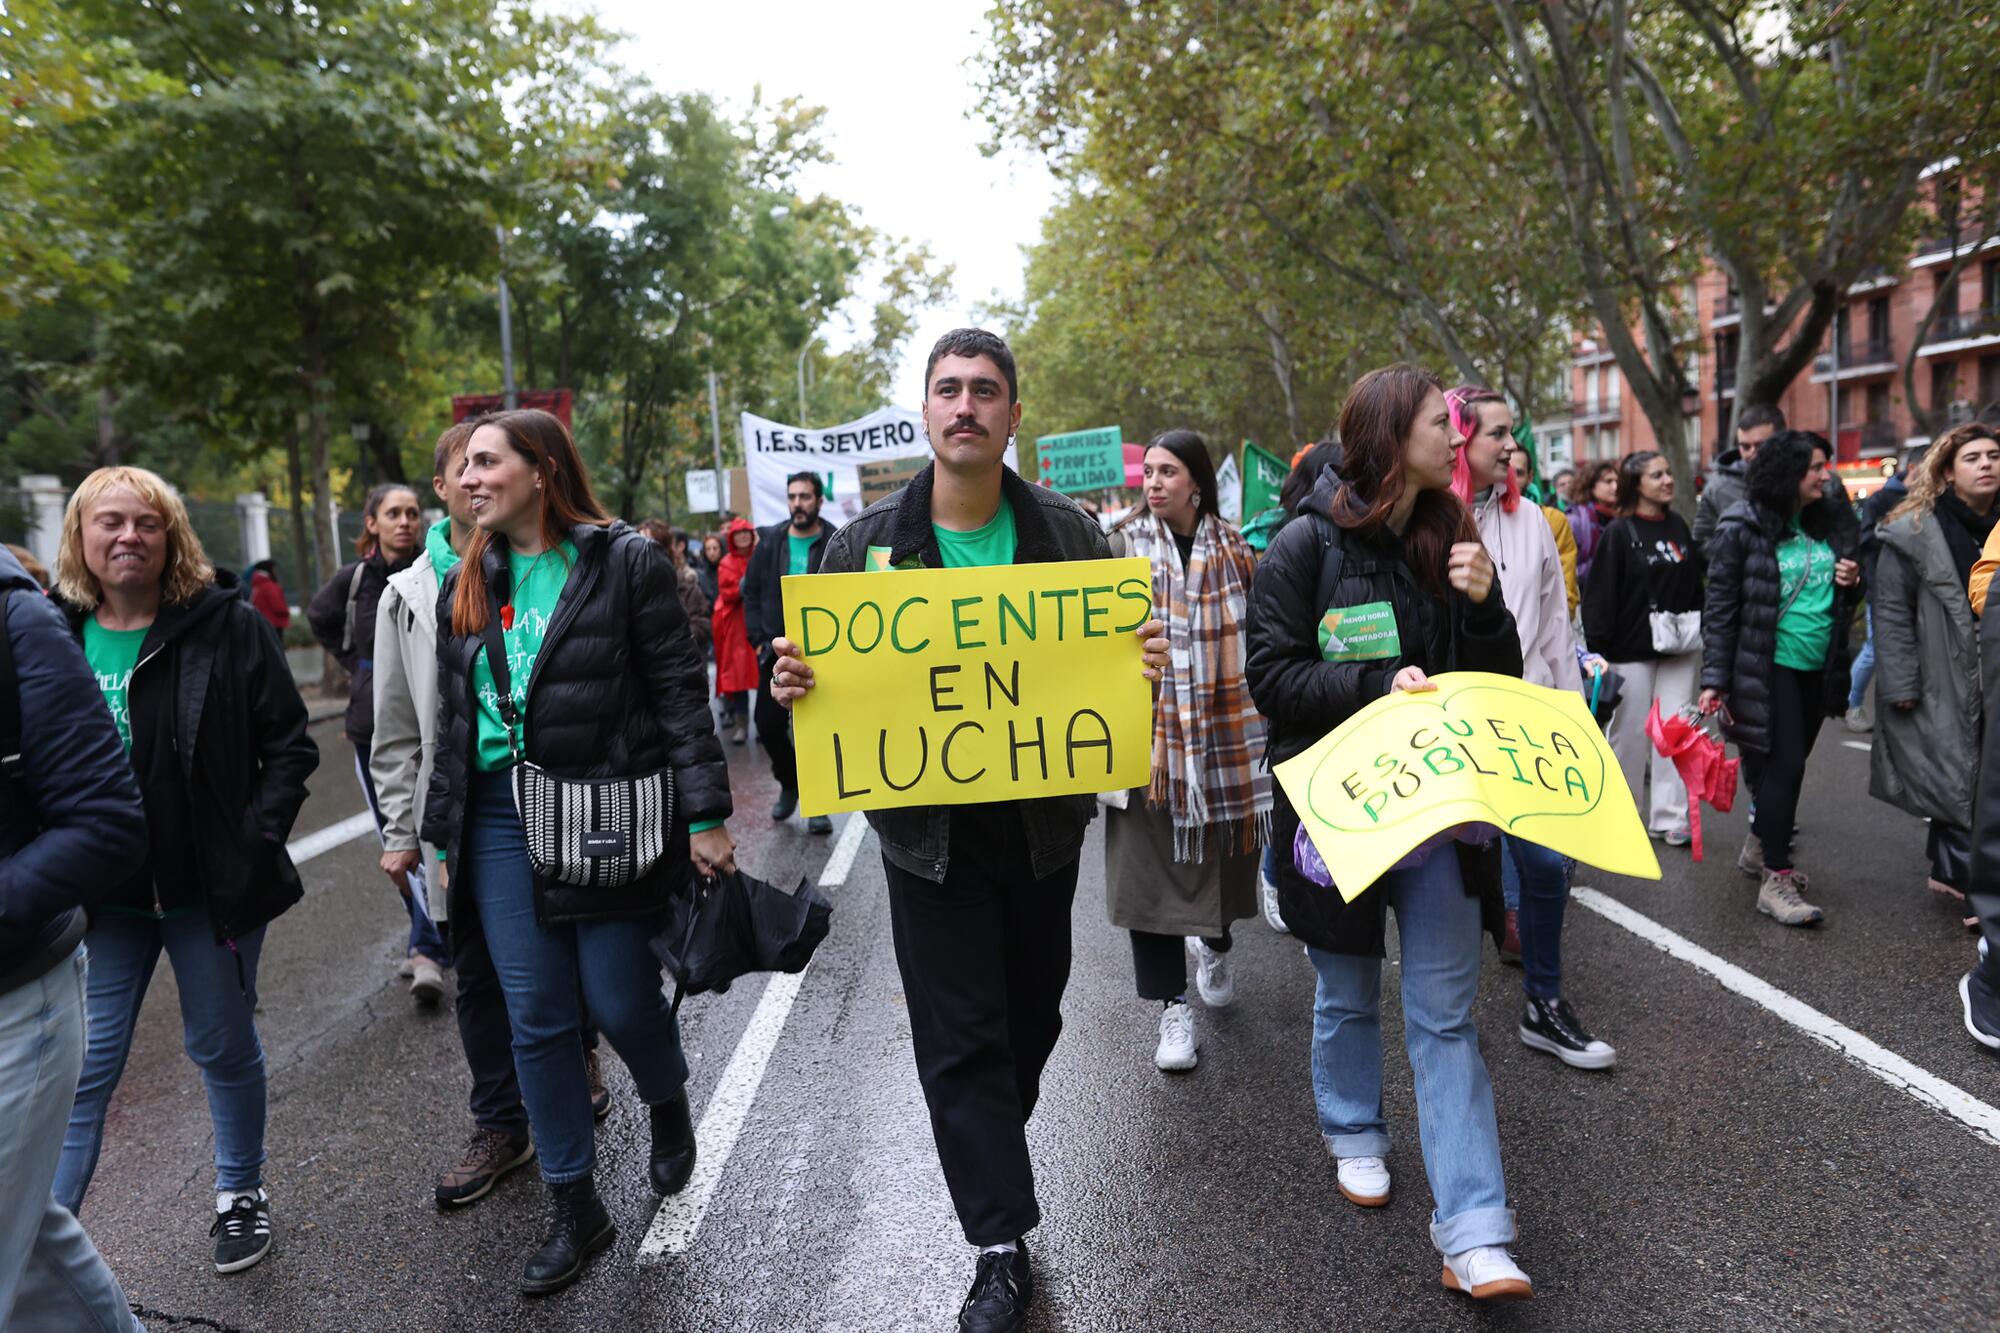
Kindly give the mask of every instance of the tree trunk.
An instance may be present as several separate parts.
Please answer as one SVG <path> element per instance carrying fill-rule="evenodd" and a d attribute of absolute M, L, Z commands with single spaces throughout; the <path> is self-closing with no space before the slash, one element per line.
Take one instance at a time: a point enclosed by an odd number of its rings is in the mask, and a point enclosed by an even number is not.
<path fill-rule="evenodd" d="M 290 507 L 295 566 L 281 573 L 291 579 L 301 604 L 306 602 L 318 585 L 313 580 L 314 571 L 305 567 L 304 563 L 310 550 L 307 506 L 303 472 L 300 419 L 295 415 L 285 435 L 287 474 L 291 502 Z"/>
<path fill-rule="evenodd" d="M 1279 387 L 1284 406 L 1290 440 L 1290 448 L 1295 449 L 1307 441 L 1308 437 L 1303 426 L 1295 389 L 1296 369 L 1292 354 L 1275 312 L 1264 306 L 1258 306 L 1256 313 L 1265 328 L 1270 347 L 1271 366 Z"/>

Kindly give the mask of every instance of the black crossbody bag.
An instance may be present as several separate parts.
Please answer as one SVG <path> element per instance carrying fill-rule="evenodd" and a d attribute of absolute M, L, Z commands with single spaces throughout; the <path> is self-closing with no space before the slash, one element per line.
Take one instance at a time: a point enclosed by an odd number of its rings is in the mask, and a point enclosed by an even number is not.
<path fill-rule="evenodd" d="M 501 716 L 515 763 L 512 787 L 530 861 L 538 876 L 577 887 L 620 888 L 643 878 L 679 843 L 684 850 L 687 834 L 677 826 L 676 788 L 671 767 L 630 777 L 570 778 L 553 774 L 524 757 L 525 732 L 512 696 L 510 674 L 497 603 L 491 607 L 483 637 Z"/>

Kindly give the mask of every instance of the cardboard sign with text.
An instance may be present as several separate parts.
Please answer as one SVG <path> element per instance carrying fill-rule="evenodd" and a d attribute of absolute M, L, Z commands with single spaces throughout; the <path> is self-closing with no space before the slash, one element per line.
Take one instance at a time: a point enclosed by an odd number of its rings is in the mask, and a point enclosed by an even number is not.
<path fill-rule="evenodd" d="M 1153 705 L 1136 630 L 1152 616 L 1150 563 L 1131 559 L 785 577 L 786 634 L 814 668 L 815 686 L 793 709 L 801 809 L 808 814 L 1090 793 L 1144 785 L 1150 777 Z"/>
<path fill-rule="evenodd" d="M 1402 858 L 1434 835 L 1463 823 L 1482 822 L 1611 873 L 1658 880 L 1662 873 L 1619 766 L 1580 694 L 1486 673 L 1456 672 L 1434 677 L 1436 691 L 1391 694 L 1367 706 L 1304 753 L 1273 769 L 1344 899 L 1351 901 Z"/>

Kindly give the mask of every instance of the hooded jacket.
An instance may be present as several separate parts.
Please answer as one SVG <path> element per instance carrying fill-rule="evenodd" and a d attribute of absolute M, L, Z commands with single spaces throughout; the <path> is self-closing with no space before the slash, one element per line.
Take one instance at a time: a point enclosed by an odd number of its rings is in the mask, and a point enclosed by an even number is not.
<path fill-rule="evenodd" d="M 717 572 L 718 592 L 712 624 L 716 670 L 716 693 L 729 694 L 759 689 L 760 683 L 757 655 L 760 645 L 753 645 L 750 634 L 744 584 L 750 558 L 735 550 L 734 541 L 737 532 L 756 532 L 746 519 L 732 519 L 724 533 L 725 551 Z"/>
<path fill-rule="evenodd" d="M 1746 498 L 1723 515 L 1708 546 L 1708 582 L 1704 607 L 1702 688 L 1719 690 L 1732 718 L 1729 734 L 1741 749 L 1764 754 L 1770 751 L 1777 623 L 1782 595 L 1776 550 L 1791 517 L 1762 510 Z M 1847 631 L 1862 592 L 1860 586 L 1834 589 L 1833 624 L 1824 668 L 1822 709 L 1843 710 L 1849 689 Z M 1857 558 L 1851 510 L 1840 504 L 1849 521 L 1841 525 L 1828 501 L 1822 499 L 1799 512 L 1806 531 L 1829 544 L 1836 560 Z"/>
<path fill-rule="evenodd" d="M 1539 508 L 1524 495 L 1512 514 L 1505 511 L 1498 487 L 1472 507 L 1482 541 L 1497 567 L 1498 581 L 1519 633 L 1523 658 L 1522 677 L 1530 683 L 1568 690 L 1581 690 L 1582 682 L 1570 627 L 1568 594 L 1561 562 L 1550 523 Z"/>
<path fill-rule="evenodd" d="M 5 619 L 0 631 L 8 636 L 20 721 L 18 781 L 0 780 L 0 995 L 40 977 L 68 957 L 85 934 L 85 913 L 146 856 L 146 825 L 139 792 L 118 735 L 90 669 L 62 617 L 11 553 L 0 549 L 0 595 L 4 595 Z"/>
<path fill-rule="evenodd" d="M 1711 465 L 1697 501 L 1692 533 L 1696 545 L 1705 550 L 1723 515 L 1747 497 L 1746 477 L 1748 464 L 1742 458 L 1740 448 L 1732 447 L 1717 456 Z"/>
<path fill-rule="evenodd" d="M 373 694 L 374 732 L 368 760 L 383 826 L 383 845 L 389 851 L 421 850 L 426 865 L 434 859 L 436 847 L 422 845 L 419 836 L 434 761 L 437 708 L 437 601 L 443 575 L 456 567 L 460 558 L 450 543 L 450 518 L 440 520 L 427 531 L 424 550 L 411 565 L 389 577 L 379 602 L 375 620 Z M 426 879 L 429 913 L 434 921 L 447 919 L 448 895 L 432 875 Z"/>
<path fill-rule="evenodd" d="M 1257 568 L 1250 598 L 1246 675 L 1254 700 L 1268 720 L 1272 766 L 1309 748 L 1369 703 L 1386 695 L 1399 669 L 1413 664 L 1432 674 L 1474 669 L 1520 677 L 1523 665 L 1520 639 L 1498 582 L 1485 601 L 1476 604 L 1459 591 L 1432 592 L 1410 566 L 1401 540 L 1386 529 L 1367 535 L 1338 527 L 1331 519 L 1334 492 L 1346 484 L 1328 469 L 1299 508 L 1301 518 L 1281 528 Z M 1278 850 L 1277 884 L 1283 918 L 1301 943 L 1332 952 L 1381 957 L 1384 952 L 1386 897 L 1368 890 L 1346 903 L 1336 890 L 1309 882 L 1294 867 L 1290 852 L 1301 821 L 1281 787 L 1274 799 L 1273 841 Z M 1402 651 L 1397 657 L 1370 661 L 1324 661 L 1316 633 L 1327 609 L 1384 602 L 1391 605 Z M 1497 842 L 1483 849 L 1458 847 L 1467 893 L 1479 897 L 1489 931 L 1505 931 Z M 1342 549 L 1339 578 L 1326 606 L 1316 600 L 1328 544 Z M 1519 514 L 1539 524 L 1540 514 L 1525 504 Z"/>
<path fill-rule="evenodd" d="M 671 767 L 675 785 L 675 828 L 726 819 L 731 812 L 729 777 L 706 698 L 706 677 L 678 597 L 672 563 L 658 544 L 619 521 L 608 525 L 578 524 L 568 532 L 579 557 L 567 578 L 530 676 L 523 711 L 525 757 L 557 776 L 579 778 L 630 777 Z M 438 720 L 433 769 L 424 806 L 422 838 L 446 853 L 450 888 L 462 885 L 463 833 L 477 722 L 471 662 L 484 647 L 483 636 L 452 633 L 449 609 L 463 565 L 444 575 L 437 601 Z M 658 912 L 693 876 L 683 837 L 651 873 L 620 889 L 590 888 L 537 879 L 536 910 L 540 922 L 642 918 Z M 481 565 L 489 590 L 500 602 L 507 598 L 510 578 L 504 542 L 489 542 Z"/>
<path fill-rule="evenodd" d="M 1870 794 L 1918 816 L 1967 830 L 1973 823 L 1973 789 L 1966 776 L 1977 771 L 1982 720 L 1978 625 L 1936 514 L 1910 515 L 1879 525 L 1872 594 L 1876 660 L 1875 736 L 1870 755 Z"/>
<path fill-rule="evenodd" d="M 891 568 L 915 562 L 934 569 L 943 565 L 931 518 L 934 464 L 916 475 L 905 488 L 873 504 L 840 531 L 829 545 L 820 573 L 847 573 L 863 571 L 870 546 L 889 547 Z M 1015 564 L 1109 558 L 1109 545 L 1099 525 L 1066 496 L 1047 488 L 1029 485 L 1011 470 L 1002 468 L 1002 501 L 1010 506 L 1016 528 Z M 918 806 L 866 811 L 888 861 L 909 873 L 942 884 L 955 849 L 951 843 L 951 806 Z M 1095 797 L 1087 794 L 1021 800 L 1009 804 L 1019 809 L 1034 874 L 1042 879 L 1078 859 L 1087 826 L 1097 809 Z"/>
<path fill-rule="evenodd" d="M 106 905 L 151 914 L 186 908 L 206 909 L 217 941 L 235 939 L 278 917 L 304 895 L 285 846 L 318 760 L 318 749 L 307 733 L 308 715 L 274 630 L 237 591 L 237 578 L 224 570 L 185 605 L 163 604 L 143 641 L 127 694 L 133 744 L 130 759 L 146 809 L 150 838 L 148 863 L 103 899 Z M 72 633 L 80 642 L 86 610 L 64 603 Z"/>

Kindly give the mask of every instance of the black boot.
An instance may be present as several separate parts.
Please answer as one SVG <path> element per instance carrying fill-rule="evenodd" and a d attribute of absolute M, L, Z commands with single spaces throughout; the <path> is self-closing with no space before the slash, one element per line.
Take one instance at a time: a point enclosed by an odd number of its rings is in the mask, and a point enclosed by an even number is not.
<path fill-rule="evenodd" d="M 676 1194 L 684 1188 L 691 1176 L 697 1155 L 695 1137 L 687 1095 L 683 1087 L 670 1101 L 650 1107 L 652 1142 L 650 1161 L 650 1177 L 654 1190 L 663 1196 Z"/>
<path fill-rule="evenodd" d="M 613 1243 L 617 1230 L 596 1190 L 592 1178 L 586 1177 L 573 1182 L 551 1185 L 552 1215 L 548 1234 L 542 1246 L 526 1261 L 519 1289 L 526 1295 L 545 1295 L 561 1290 L 576 1279 L 589 1256 Z"/>

